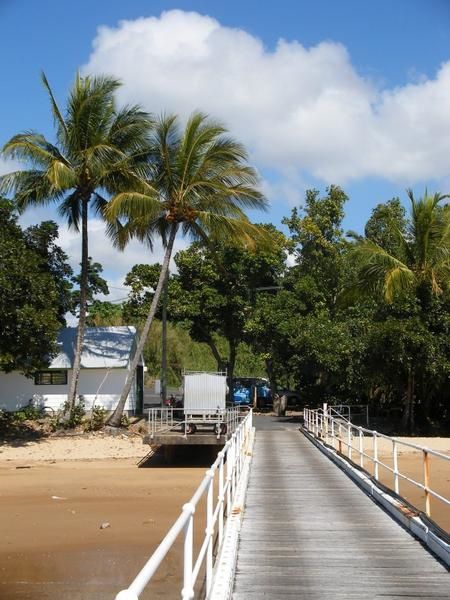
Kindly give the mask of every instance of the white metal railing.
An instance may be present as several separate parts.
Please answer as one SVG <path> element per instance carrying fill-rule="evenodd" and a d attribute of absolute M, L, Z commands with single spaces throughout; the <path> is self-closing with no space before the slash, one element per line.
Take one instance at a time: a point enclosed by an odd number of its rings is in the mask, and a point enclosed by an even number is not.
<path fill-rule="evenodd" d="M 365 469 L 365 461 L 369 461 L 372 466 L 372 473 L 375 480 L 380 481 L 380 466 L 393 474 L 394 490 L 396 494 L 400 496 L 400 481 L 406 481 L 423 491 L 425 496 L 425 513 L 431 518 L 431 497 L 450 508 L 450 498 L 444 496 L 431 487 L 430 470 L 430 456 L 434 457 L 445 462 L 449 467 L 450 474 L 450 456 L 423 446 L 385 435 L 378 432 L 354 425 L 340 416 L 336 417 L 332 408 L 325 405 L 323 409 L 304 409 L 304 424 L 306 429 L 316 437 L 320 438 L 354 463 L 358 461 L 361 468 Z M 399 466 L 399 450 L 402 446 L 412 448 L 421 453 L 423 468 L 423 476 L 421 482 L 401 472 Z M 391 464 L 381 461 L 379 454 L 379 439 L 389 440 L 390 444 L 390 454 Z M 366 450 L 365 438 L 371 438 L 371 454 Z"/>
<path fill-rule="evenodd" d="M 181 599 L 186 600 L 194 598 L 194 588 L 201 569 L 205 562 L 205 598 L 211 589 L 213 572 L 216 557 L 223 541 L 226 519 L 230 516 L 234 498 L 246 455 L 253 436 L 252 411 L 249 411 L 218 455 L 189 502 L 184 505 L 181 513 L 155 551 L 127 589 L 118 593 L 115 600 L 137 600 L 148 584 L 181 533 L 184 532 L 183 560 L 183 586 L 181 592 Z M 204 538 L 197 556 L 194 562 L 194 517 L 197 505 L 206 494 L 206 526 Z M 218 494 L 214 504 L 214 488 L 216 482 Z M 213 551 L 217 541 L 217 552 Z"/>
<path fill-rule="evenodd" d="M 185 412 L 184 408 L 178 408 L 162 407 L 149 409 L 148 414 L 148 431 L 151 438 L 158 434 L 162 434 L 172 432 L 181 432 L 185 437 L 196 430 L 197 426 L 200 428 L 209 428 L 219 439 L 221 435 L 233 433 L 236 429 L 241 420 L 242 412 L 238 407 L 229 408 L 213 412 L 202 412 L 201 409 L 191 414 Z"/>
<path fill-rule="evenodd" d="M 364 418 L 366 426 L 370 425 L 369 424 L 369 406 L 366 404 L 341 404 L 329 407 L 329 411 L 332 408 L 336 415 L 338 415 L 347 420 L 351 421 L 353 417 L 359 416 Z"/>

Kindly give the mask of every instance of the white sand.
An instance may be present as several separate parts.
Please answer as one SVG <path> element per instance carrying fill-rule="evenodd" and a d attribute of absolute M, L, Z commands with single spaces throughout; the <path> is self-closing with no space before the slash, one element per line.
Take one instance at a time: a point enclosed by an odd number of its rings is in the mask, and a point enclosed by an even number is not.
<path fill-rule="evenodd" d="M 36 441 L 26 442 L 18 441 L 16 445 L 0 444 L 0 462 L 7 461 L 22 462 L 26 463 L 44 461 L 108 459 L 112 458 L 116 459 L 125 458 L 144 457 L 150 450 L 149 446 L 143 444 L 142 438 L 138 435 L 126 435 L 112 436 L 99 433 L 94 433 L 87 435 L 60 437 L 46 437 Z"/>

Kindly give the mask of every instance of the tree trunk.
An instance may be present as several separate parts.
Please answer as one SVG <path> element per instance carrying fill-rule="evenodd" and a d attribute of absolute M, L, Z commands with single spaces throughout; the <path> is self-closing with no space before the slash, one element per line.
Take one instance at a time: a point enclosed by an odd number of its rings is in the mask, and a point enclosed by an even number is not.
<path fill-rule="evenodd" d="M 224 361 L 219 352 L 212 338 L 210 337 L 204 342 L 207 344 L 211 351 L 217 363 L 217 368 L 218 372 L 220 372 L 224 370 Z"/>
<path fill-rule="evenodd" d="M 170 234 L 159 279 L 148 315 L 145 322 L 133 359 L 130 365 L 126 381 L 120 399 L 116 408 L 112 415 L 108 419 L 107 424 L 114 427 L 120 427 L 122 416 L 126 401 L 130 392 L 134 380 L 136 368 L 138 364 L 143 351 L 146 340 L 158 306 L 167 272 L 168 270 L 178 225 L 174 225 L 170 232 Z"/>
<path fill-rule="evenodd" d="M 407 387 L 401 425 L 403 430 L 407 431 L 410 434 L 414 425 L 414 373 L 412 369 L 409 369 L 408 372 Z"/>
<path fill-rule="evenodd" d="M 164 280 L 163 291 L 162 320 L 162 336 L 161 359 L 161 394 L 162 406 L 166 406 L 167 394 L 167 309 L 168 287 L 168 279 L 169 271 L 168 269 Z"/>
<path fill-rule="evenodd" d="M 232 403 L 233 397 L 233 385 L 234 373 L 236 358 L 236 345 L 234 341 L 233 342 L 229 342 L 230 350 L 229 354 L 228 369 L 227 377 L 228 381 L 228 401 Z"/>
<path fill-rule="evenodd" d="M 79 319 L 77 333 L 73 367 L 68 397 L 69 411 L 69 419 L 72 418 L 75 405 L 80 373 L 82 348 L 84 339 L 86 324 L 88 276 L 88 210 L 89 196 L 82 199 L 82 241 L 81 264 L 80 289 L 80 298 Z"/>

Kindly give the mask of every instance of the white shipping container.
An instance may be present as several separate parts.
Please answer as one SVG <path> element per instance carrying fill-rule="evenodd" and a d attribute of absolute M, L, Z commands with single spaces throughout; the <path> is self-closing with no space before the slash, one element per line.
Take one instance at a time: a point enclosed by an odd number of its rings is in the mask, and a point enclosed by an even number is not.
<path fill-rule="evenodd" d="M 184 414 L 201 413 L 215 414 L 219 410 L 224 410 L 226 405 L 227 381 L 226 375 L 221 374 L 199 373 L 184 374 Z"/>

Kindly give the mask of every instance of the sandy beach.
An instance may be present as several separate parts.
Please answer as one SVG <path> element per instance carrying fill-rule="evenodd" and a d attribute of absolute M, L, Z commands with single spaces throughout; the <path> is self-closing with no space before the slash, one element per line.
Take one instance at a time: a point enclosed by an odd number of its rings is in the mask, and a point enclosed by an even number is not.
<path fill-rule="evenodd" d="M 172 465 L 167 465 L 160 454 L 143 445 L 141 437 L 136 434 L 113 437 L 96 432 L 87 436 L 45 437 L 35 441 L 18 441 L 0 444 L 0 600 L 58 600 L 63 597 L 73 600 L 111 600 L 119 590 L 128 585 L 164 536 L 200 482 L 215 457 L 203 447 L 198 455 L 186 455 Z M 170 553 L 142 598 L 179 598 L 181 575 L 181 541 Z M 400 465 L 406 474 L 420 477 L 422 471 L 421 454 L 405 448 L 399 457 Z M 449 495 L 450 485 L 450 462 L 443 465 L 431 463 L 432 482 L 440 492 Z M 413 441 L 450 454 L 450 438 L 422 438 Z M 433 501 L 433 516 L 440 525 L 450 531 L 450 511 Z M 424 500 L 422 492 L 403 482 L 400 490 L 410 501 L 421 508 Z M 197 520 L 195 542 L 197 547 L 204 527 L 204 520 L 200 508 Z M 389 464 L 389 445 L 380 445 L 380 459 Z M 392 485 L 392 474 L 380 467 L 380 478 L 388 485 Z M 364 451 L 371 453 L 368 439 Z"/>
<path fill-rule="evenodd" d="M 408 478 L 424 484 L 423 452 L 411 446 L 398 443 L 398 470 Z M 446 498 L 450 498 L 450 461 L 430 454 L 429 459 L 429 472 L 431 489 Z M 393 469 L 392 441 L 385 438 L 379 437 L 377 441 L 379 465 L 379 480 L 390 489 L 394 489 L 394 474 L 388 469 Z M 397 441 L 428 448 L 446 456 L 450 456 L 450 438 L 444 437 L 397 437 Z M 404 478 L 399 478 L 399 494 L 421 511 L 425 512 L 425 492 Z M 445 531 L 450 532 L 450 507 L 437 499 L 431 498 L 431 517 Z M 365 436 L 362 440 L 364 455 L 363 466 L 370 474 L 374 474 L 373 462 L 369 458 L 374 456 L 373 447 L 373 439 Z M 352 441 L 352 460 L 360 466 L 359 443 L 359 437 L 354 437 Z M 341 451 L 347 456 L 347 436 L 343 431 Z"/>
<path fill-rule="evenodd" d="M 0 552 L 0 600 L 55 600 L 64 597 L 73 600 L 111 600 L 119 590 L 128 585 L 151 554 L 180 512 L 182 505 L 190 498 L 211 462 L 211 455 L 187 457 L 183 464 L 168 467 L 158 454 L 151 455 L 143 467 L 136 466 L 150 452 L 139 436 L 113 437 L 96 434 L 87 437 L 49 438 L 22 445 L 0 447 L 0 529 L 2 542 Z M 178 598 L 181 568 L 180 543 L 169 555 L 143 598 Z M 197 526 L 205 526 L 200 515 Z"/>

